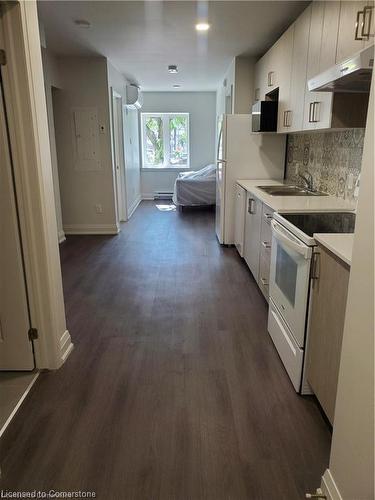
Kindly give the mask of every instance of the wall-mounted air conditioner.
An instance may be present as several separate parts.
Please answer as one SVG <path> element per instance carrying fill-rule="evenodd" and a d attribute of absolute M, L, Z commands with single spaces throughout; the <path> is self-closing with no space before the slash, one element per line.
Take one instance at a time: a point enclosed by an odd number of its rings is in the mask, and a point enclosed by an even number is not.
<path fill-rule="evenodd" d="M 143 101 L 143 96 L 139 86 L 135 84 L 128 84 L 126 90 L 126 95 L 127 107 L 133 109 L 139 109 L 142 107 Z"/>

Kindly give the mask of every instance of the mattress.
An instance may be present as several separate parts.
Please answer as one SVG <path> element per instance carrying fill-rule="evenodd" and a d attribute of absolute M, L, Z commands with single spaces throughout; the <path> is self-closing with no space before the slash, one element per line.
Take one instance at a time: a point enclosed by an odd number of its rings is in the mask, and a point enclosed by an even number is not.
<path fill-rule="evenodd" d="M 212 205 L 216 203 L 216 170 L 215 165 L 209 165 L 198 171 L 179 174 L 175 182 L 173 198 L 174 205 L 185 206 L 189 206 Z"/>

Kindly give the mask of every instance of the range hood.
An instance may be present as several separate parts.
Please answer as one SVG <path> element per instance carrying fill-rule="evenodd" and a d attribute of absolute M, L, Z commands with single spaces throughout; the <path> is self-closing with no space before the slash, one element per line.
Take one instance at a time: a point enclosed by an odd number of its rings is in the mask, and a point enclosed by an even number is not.
<path fill-rule="evenodd" d="M 374 62 L 374 45 L 357 53 L 350 58 L 334 66 L 313 78 L 308 81 L 308 87 L 309 91 L 335 92 L 356 93 L 366 93 L 370 91 L 371 79 Z"/>

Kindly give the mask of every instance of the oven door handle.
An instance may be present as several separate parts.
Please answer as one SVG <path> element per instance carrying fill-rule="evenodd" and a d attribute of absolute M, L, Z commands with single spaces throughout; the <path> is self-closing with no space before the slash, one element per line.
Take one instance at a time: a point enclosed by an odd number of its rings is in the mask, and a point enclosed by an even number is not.
<path fill-rule="evenodd" d="M 291 235 L 285 230 L 273 219 L 271 222 L 272 231 L 276 239 L 282 242 L 286 246 L 291 249 L 300 254 L 307 260 L 311 258 L 311 248 L 305 245 L 301 242 L 294 238 L 292 239 Z"/>

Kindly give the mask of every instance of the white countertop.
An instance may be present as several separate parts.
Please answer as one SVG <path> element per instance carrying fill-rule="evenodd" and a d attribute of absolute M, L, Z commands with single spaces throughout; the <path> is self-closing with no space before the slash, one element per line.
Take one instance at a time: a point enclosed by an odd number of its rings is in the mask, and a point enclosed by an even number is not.
<path fill-rule="evenodd" d="M 325 247 L 337 256 L 347 264 L 351 267 L 352 250 L 353 246 L 354 234 L 342 233 L 337 234 L 327 233 L 321 233 L 317 234 L 314 234 L 314 239 L 323 246 Z"/>
<path fill-rule="evenodd" d="M 347 201 L 333 196 L 272 196 L 257 188 L 257 186 L 276 185 L 281 185 L 285 183 L 281 180 L 237 180 L 237 183 L 250 192 L 268 206 L 274 210 L 281 213 L 306 212 L 333 211 L 346 211 L 354 209 L 353 205 Z"/>
<path fill-rule="evenodd" d="M 276 185 L 281 185 L 286 183 L 281 180 L 237 180 L 238 184 L 251 193 L 272 209 L 281 213 L 307 212 L 342 211 L 354 210 L 354 206 L 347 201 L 333 196 L 272 196 L 257 188 L 257 186 Z M 314 239 L 324 246 L 350 266 L 351 264 L 352 248 L 354 235 L 345 233 L 333 234 L 319 233 L 321 234 L 314 234 Z"/>

